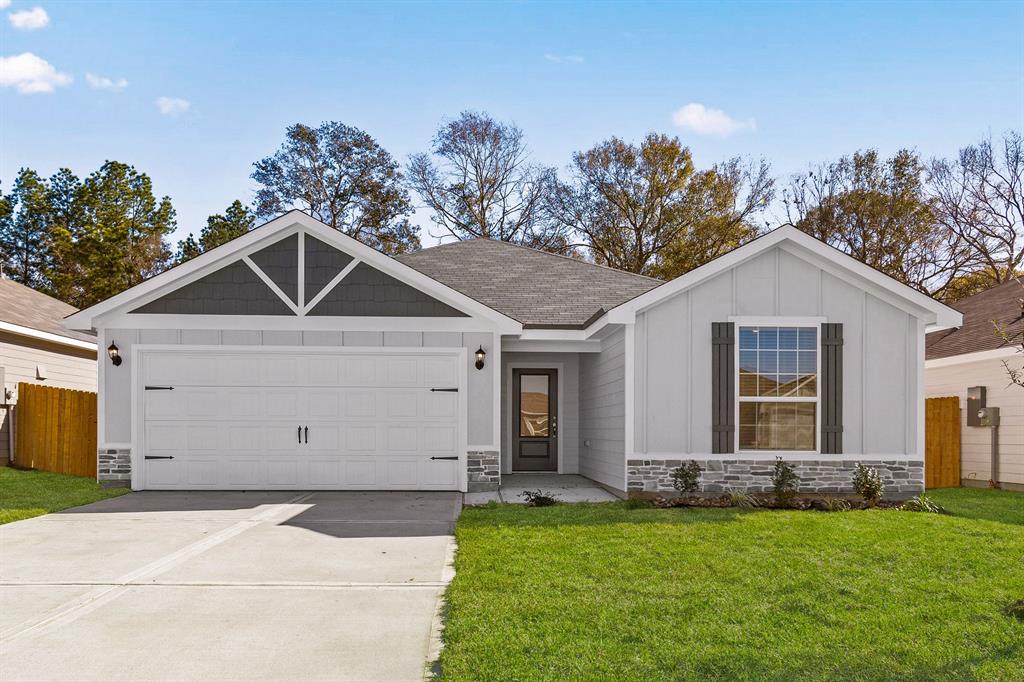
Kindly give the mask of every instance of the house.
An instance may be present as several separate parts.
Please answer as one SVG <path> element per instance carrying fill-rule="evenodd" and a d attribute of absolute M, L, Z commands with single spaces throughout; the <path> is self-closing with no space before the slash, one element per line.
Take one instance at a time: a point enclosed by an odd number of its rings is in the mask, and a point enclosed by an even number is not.
<path fill-rule="evenodd" d="M 0 402 L 0 466 L 8 464 L 13 448 L 13 433 L 11 427 L 11 412 L 17 402 L 17 386 L 19 382 L 36 383 L 63 388 L 93 391 L 97 390 L 96 335 L 90 331 L 72 331 L 63 324 L 64 317 L 75 312 L 76 308 L 12 280 L 0 277 Z"/>
<path fill-rule="evenodd" d="M 338 489 L 487 490 L 499 486 L 504 473 L 537 471 L 580 474 L 621 495 L 670 489 L 670 471 L 684 458 L 701 462 L 706 491 L 765 487 L 776 455 L 794 462 L 808 490 L 846 490 L 855 461 L 871 461 L 899 494 L 923 488 L 924 338 L 927 325 L 958 325 L 961 314 L 786 225 L 668 283 L 486 239 L 454 243 L 391 259 L 297 211 L 292 212 L 67 319 L 74 329 L 95 330 L 108 355 L 100 365 L 99 479 L 143 489 Z"/>
<path fill-rule="evenodd" d="M 926 340 L 926 393 L 928 397 L 958 396 L 961 404 L 961 480 L 964 485 L 988 486 L 990 479 L 1007 489 L 1024 490 L 1024 387 L 1012 385 L 1004 361 L 1018 368 L 1024 365 L 1024 355 L 1018 354 L 1024 335 L 1024 282 L 1012 280 L 959 301 L 954 305 L 963 315 L 963 325 L 929 333 Z M 970 413 L 982 407 L 999 407 L 1000 422 L 997 428 L 976 424 Z M 968 388 L 984 388 L 985 404 L 968 406 Z M 996 332 L 996 323 L 1004 328 L 1012 340 L 1010 344 Z"/>

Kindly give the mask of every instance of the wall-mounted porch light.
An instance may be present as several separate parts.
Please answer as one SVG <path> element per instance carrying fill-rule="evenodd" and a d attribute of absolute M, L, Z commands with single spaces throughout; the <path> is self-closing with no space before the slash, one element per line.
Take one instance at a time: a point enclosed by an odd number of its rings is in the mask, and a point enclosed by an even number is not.
<path fill-rule="evenodd" d="M 111 343 L 107 350 L 109 358 L 114 366 L 120 366 L 122 363 L 122 357 L 120 356 L 118 347 L 113 343 Z"/>
<path fill-rule="evenodd" d="M 484 350 L 481 345 L 475 353 L 476 360 L 475 365 L 476 369 L 481 370 L 484 366 L 484 361 L 486 356 L 486 352 Z"/>

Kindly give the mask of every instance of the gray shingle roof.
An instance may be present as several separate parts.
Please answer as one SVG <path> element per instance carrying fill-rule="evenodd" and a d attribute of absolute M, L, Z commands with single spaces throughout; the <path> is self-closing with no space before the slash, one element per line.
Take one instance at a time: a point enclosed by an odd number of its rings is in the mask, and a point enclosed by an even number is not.
<path fill-rule="evenodd" d="M 63 323 L 63 318 L 77 311 L 75 307 L 6 278 L 0 278 L 0 321 L 79 340 L 95 343 L 97 337 L 93 334 L 69 330 Z"/>
<path fill-rule="evenodd" d="M 1009 345 L 996 332 L 993 322 L 1005 325 L 1015 343 L 1019 344 L 1024 333 L 1024 311 L 1021 301 L 1024 296 L 1024 284 L 1020 281 L 1011 280 L 959 301 L 951 305 L 963 314 L 963 323 L 959 328 L 937 331 L 926 335 L 926 360 L 935 359 L 982 351 L 998 349 Z"/>
<path fill-rule="evenodd" d="M 654 279 L 499 241 L 475 239 L 446 244 L 399 256 L 398 260 L 426 275 L 530 327 L 581 328 L 604 312 L 662 284 Z"/>

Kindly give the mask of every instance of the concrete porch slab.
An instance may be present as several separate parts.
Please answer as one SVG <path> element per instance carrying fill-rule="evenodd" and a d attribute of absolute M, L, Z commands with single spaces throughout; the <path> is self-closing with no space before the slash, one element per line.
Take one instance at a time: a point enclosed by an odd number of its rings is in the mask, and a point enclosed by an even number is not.
<path fill-rule="evenodd" d="M 620 499 L 587 478 L 577 475 L 542 473 L 522 473 L 501 476 L 501 488 L 497 491 L 464 494 L 464 504 L 472 506 L 486 504 L 493 501 L 500 503 L 525 504 L 525 499 L 520 495 L 526 490 L 540 490 L 551 495 L 561 502 L 569 503 L 584 502 L 610 502 Z"/>

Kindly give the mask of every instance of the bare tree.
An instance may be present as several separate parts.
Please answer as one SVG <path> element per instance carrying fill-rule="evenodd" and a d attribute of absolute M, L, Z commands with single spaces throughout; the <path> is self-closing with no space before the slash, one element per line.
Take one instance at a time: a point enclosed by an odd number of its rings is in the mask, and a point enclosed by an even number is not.
<path fill-rule="evenodd" d="M 548 198 L 549 213 L 564 229 L 582 238 L 582 245 L 596 262 L 632 272 L 667 278 L 674 277 L 757 235 L 757 228 L 751 220 L 770 201 L 775 187 L 766 163 L 744 165 L 738 158 L 704 171 L 695 169 L 690 151 L 678 138 L 651 133 L 637 146 L 614 137 L 585 152 L 577 152 L 570 167 L 571 181 L 556 183 Z"/>
<path fill-rule="evenodd" d="M 901 150 L 889 159 L 880 159 L 875 149 L 855 153 L 830 164 L 821 164 L 793 177 L 782 198 L 787 219 L 800 229 L 896 279 L 927 293 L 941 297 L 949 285 L 966 271 L 970 257 L 969 250 L 961 239 L 937 220 L 934 202 L 928 195 L 924 183 L 924 166 L 916 154 L 909 150 Z"/>
<path fill-rule="evenodd" d="M 1019 131 L 1011 131 L 1004 135 L 997 147 L 990 138 L 961 149 L 956 160 L 934 159 L 929 166 L 929 183 L 934 202 L 936 219 L 969 247 L 972 253 L 972 265 L 986 281 L 981 283 L 983 289 L 1008 281 L 1024 268 L 1024 139 Z"/>
<path fill-rule="evenodd" d="M 456 119 L 443 124 L 434 137 L 431 152 L 412 155 L 407 170 L 408 184 L 433 212 L 432 221 L 458 239 L 486 238 L 511 242 L 560 253 L 565 252 L 567 241 L 563 231 L 545 219 L 542 196 L 554 177 L 554 171 L 531 163 L 523 133 L 516 125 L 497 121 L 485 113 L 465 111 Z"/>
<path fill-rule="evenodd" d="M 1016 355 L 1024 356 L 1024 281 L 1018 278 L 1013 278 L 1021 287 L 1022 296 L 1017 299 L 1017 307 L 1013 312 L 1009 322 L 993 321 L 996 333 L 1008 346 L 1014 347 Z M 1024 364 L 1016 364 L 1023 358 L 1017 358 L 1017 361 L 1003 360 L 1002 363 L 1012 385 L 1024 388 Z"/>

